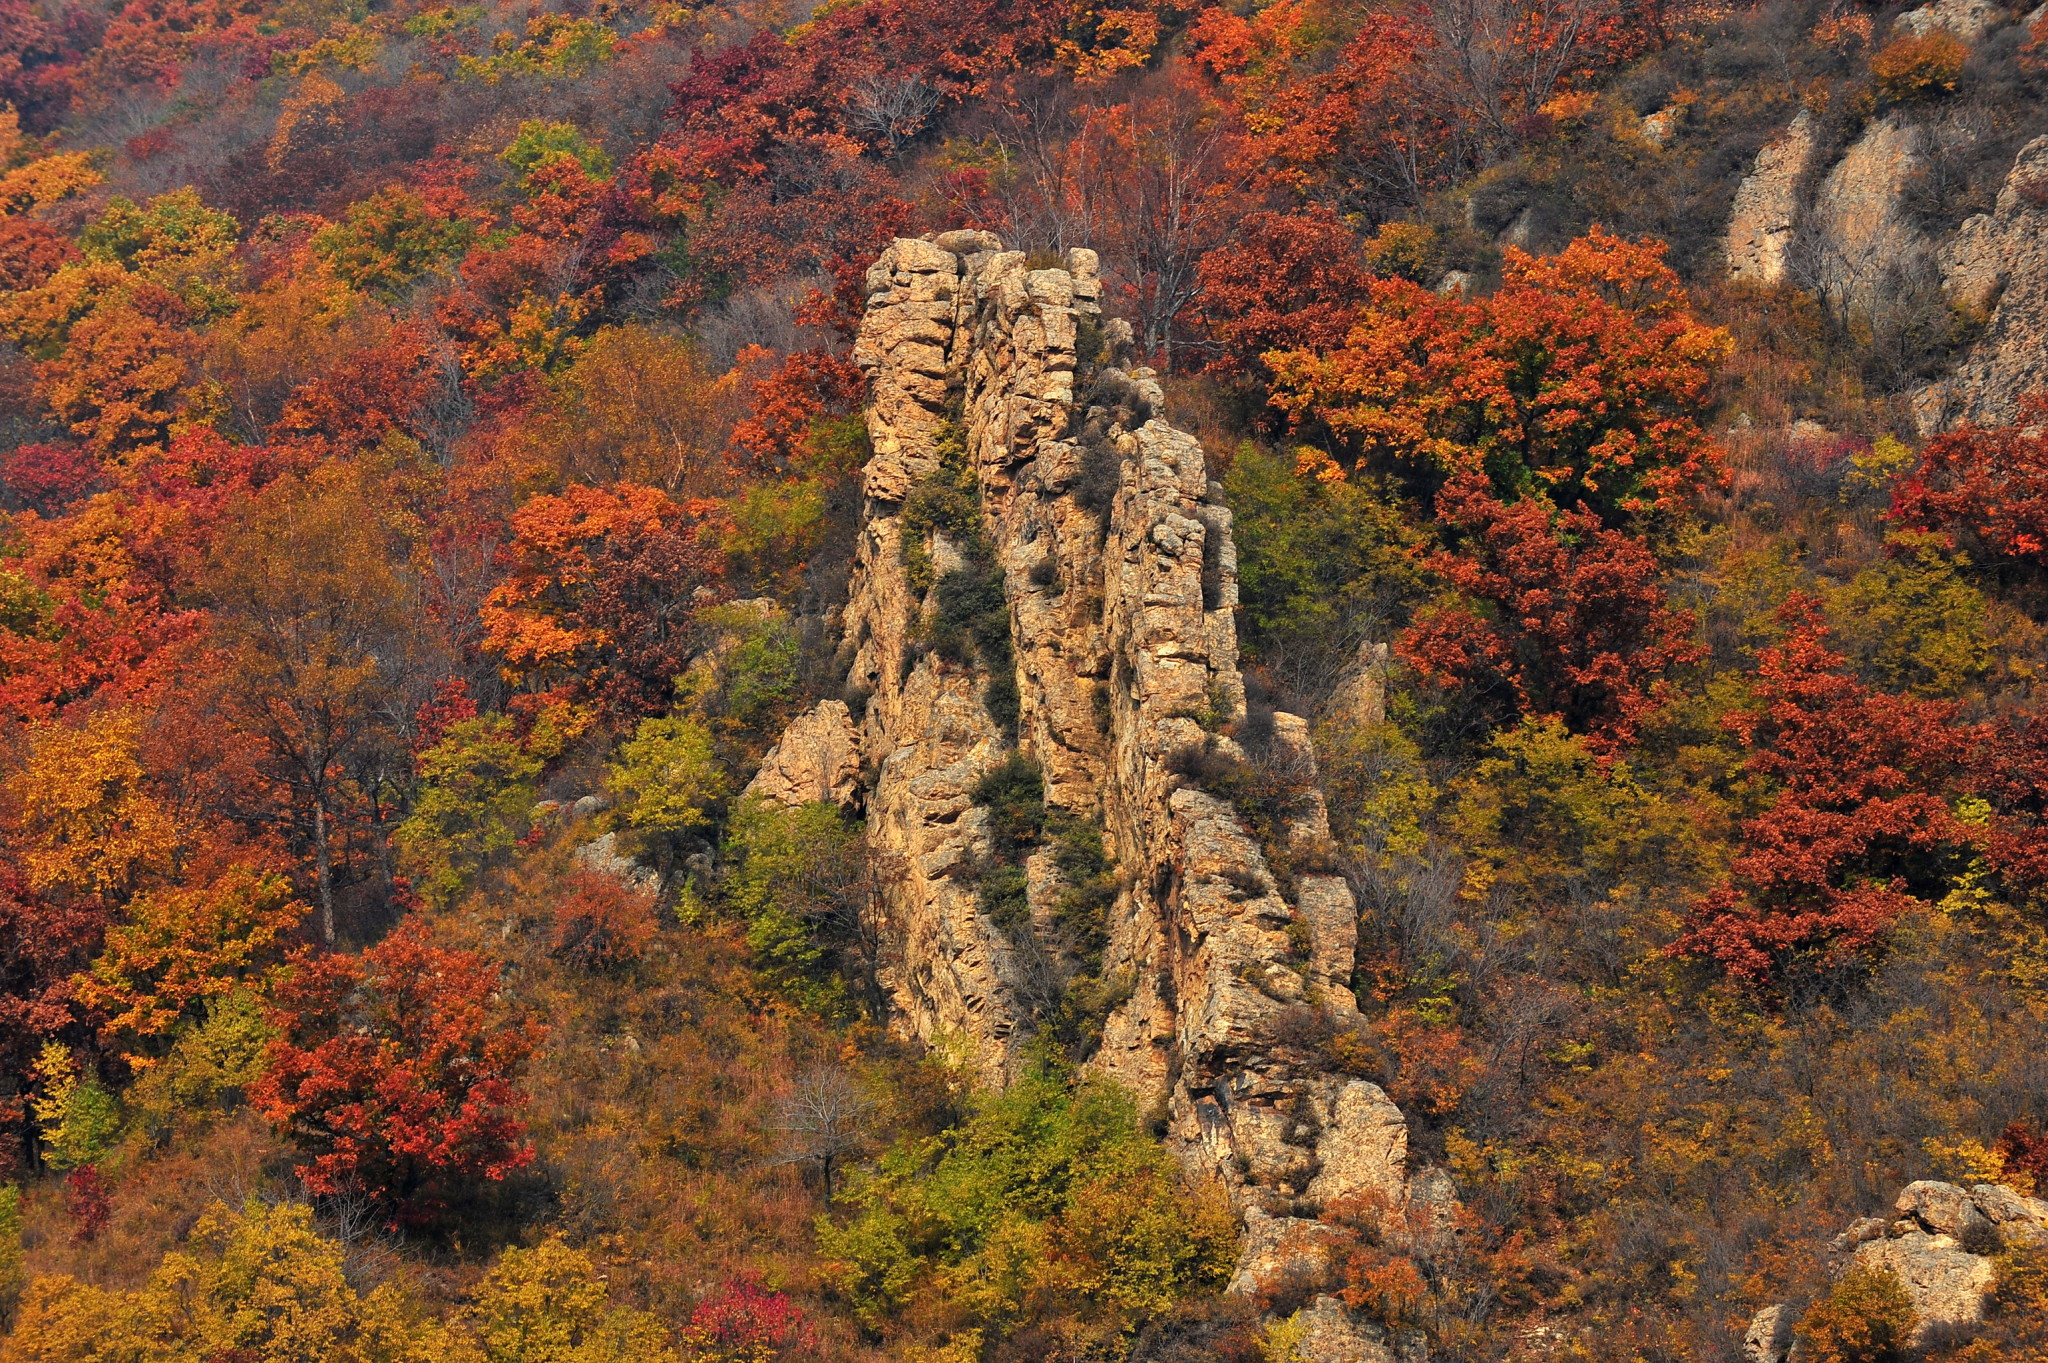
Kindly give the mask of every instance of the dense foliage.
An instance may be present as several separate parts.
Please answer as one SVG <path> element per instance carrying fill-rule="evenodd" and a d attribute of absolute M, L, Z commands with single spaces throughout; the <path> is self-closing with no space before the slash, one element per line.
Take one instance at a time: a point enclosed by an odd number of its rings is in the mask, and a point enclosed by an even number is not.
<path fill-rule="evenodd" d="M 1895 30 L 1894 8 L 1757 0 L 860 0 L 826 5 L 0 0 L 0 1361 L 1295 1358 L 1311 1286 L 1391 1326 L 1424 1331 L 1442 1357 L 1733 1359 L 1744 1317 L 1764 1300 L 1816 1304 L 1801 1327 L 1806 1358 L 1888 1357 L 1912 1327 L 1882 1274 L 1828 1281 L 1817 1246 L 1912 1178 L 2048 1179 L 2048 410 L 1922 439 L 1908 401 L 1985 319 L 1908 272 L 1864 306 L 1795 286 L 1729 285 L 1719 242 L 1736 180 L 1803 107 L 1827 149 L 1880 114 L 1925 134 L 1902 202 L 1943 232 L 1992 207 L 2014 151 L 2047 128 L 2042 33 Z M 1003 1092 L 980 1088 L 944 1040 L 924 1054 L 891 1037 L 874 906 L 898 868 L 867 852 L 859 819 L 827 803 L 778 811 L 741 795 L 789 718 L 845 680 L 834 610 L 845 597 L 867 437 L 849 344 L 865 270 L 891 236 L 978 226 L 1033 254 L 1101 253 L 1107 304 L 1209 450 L 1235 518 L 1251 713 L 1236 737 L 1253 750 L 1277 706 L 1308 716 L 1339 868 L 1361 902 L 1355 1030 L 1302 1025 L 1289 1045 L 1382 1084 L 1409 1114 L 1416 1158 L 1448 1170 L 1465 1207 L 1454 1249 L 1421 1257 L 1386 1208 L 1329 1207 L 1354 1237 L 1330 1282 L 1302 1286 L 1302 1301 L 1218 1298 L 1236 1249 L 1227 1211 L 1154 1138 L 1157 1115 L 1085 1073 L 1124 981 L 1103 963 L 1118 883 L 1100 832 L 1018 755 L 971 793 L 993 831 L 972 873 L 979 909 L 1023 947 L 1037 941 L 1021 865 L 1046 854 L 1071 887 L 1033 1000 L 1034 1072 Z M 1001 569 L 984 538 L 959 424 L 905 507 L 905 565 L 937 606 L 918 643 L 1003 674 L 1012 667 Z M 2038 1257 L 2009 1245 L 1978 1337 L 1942 1346 L 1964 1360 L 2036 1356 L 2048 1293 Z M 1269 832 L 1305 798 L 1307 776 L 1213 762 L 1214 784 Z M 946 529 L 963 561 L 942 573 L 920 530 Z"/>

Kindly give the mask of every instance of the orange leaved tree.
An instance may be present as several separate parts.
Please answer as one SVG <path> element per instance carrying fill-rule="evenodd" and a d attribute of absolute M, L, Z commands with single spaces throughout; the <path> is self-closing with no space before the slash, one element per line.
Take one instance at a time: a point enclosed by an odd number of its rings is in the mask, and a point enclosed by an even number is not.
<path fill-rule="evenodd" d="M 1717 453 L 1700 425 L 1713 366 L 1731 347 L 1727 334 L 1697 322 L 1659 244 L 1627 241 L 1596 230 L 1552 258 L 1509 251 L 1500 290 L 1473 300 L 1440 295 L 1401 279 L 1378 280 L 1343 344 L 1327 351 L 1269 351 L 1277 402 L 1300 422 L 1320 422 L 1361 465 L 1393 472 L 1434 500 L 1444 544 L 1432 565 L 1452 591 L 1400 641 L 1405 661 L 1445 687 L 1491 695 L 1523 713 L 1558 716 L 1603 747 L 1627 743 L 1666 673 L 1692 656 L 1689 619 L 1665 605 L 1650 538 L 1717 469 Z"/>
<path fill-rule="evenodd" d="M 721 577 L 722 561 L 713 536 L 701 537 L 692 513 L 656 488 L 622 482 L 605 489 L 574 485 L 559 495 L 535 497 L 512 516 L 512 574 L 492 594 L 483 611 L 486 647 L 501 659 L 508 679 L 533 691 L 565 686 L 618 714 L 645 714 L 661 709 L 689 657 L 700 588 L 708 598 Z"/>

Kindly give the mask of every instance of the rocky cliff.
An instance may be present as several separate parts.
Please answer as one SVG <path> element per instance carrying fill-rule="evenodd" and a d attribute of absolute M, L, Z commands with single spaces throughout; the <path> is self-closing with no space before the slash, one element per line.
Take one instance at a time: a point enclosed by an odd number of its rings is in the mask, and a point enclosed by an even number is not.
<path fill-rule="evenodd" d="M 1313 1212 L 1338 1200 L 1371 1197 L 1447 1223 L 1453 1203 L 1442 1175 L 1408 1176 L 1403 1116 L 1374 1084 L 1322 1070 L 1312 1040 L 1353 1018 L 1354 899 L 1327 862 L 1328 832 L 1305 723 L 1248 707 L 1238 665 L 1231 517 L 1197 440 L 1162 419 L 1163 394 L 1151 370 L 1123 365 L 1129 329 L 1101 315 L 1095 254 L 1081 249 L 1044 265 L 980 232 L 896 241 L 867 274 L 868 305 L 854 354 L 872 380 L 864 510 L 844 631 L 848 694 L 801 717 L 768 758 L 751 792 L 788 805 L 823 798 L 863 811 L 872 852 L 893 869 L 876 913 L 883 987 L 904 1030 L 965 1055 L 992 1084 L 1016 1075 L 1034 1037 L 1053 1030 L 1158 1116 L 1190 1171 L 1221 1181 L 1253 1228 L 1235 1288 L 1253 1292 L 1327 1250 Z"/>
<path fill-rule="evenodd" d="M 1896 1275 L 1913 1309 L 1915 1346 L 1966 1333 L 1984 1318 L 1986 1301 L 1997 1279 L 1992 1253 L 2005 1246 L 2038 1246 L 2048 1242 L 2048 1203 L 2001 1185 L 1981 1184 L 1968 1189 L 1940 1181 L 1918 1181 L 1905 1186 L 1894 1202 L 1895 1219 L 1872 1216 L 1856 1219 L 1827 1246 L 1837 1276 L 1853 1267 L 1887 1270 Z M 1802 1312 L 1789 1304 L 1772 1304 L 1755 1313 L 1744 1338 L 1746 1363 L 1795 1363 L 1799 1355 L 1794 1333 Z"/>
<path fill-rule="evenodd" d="M 1877 312 L 1945 306 L 1976 333 L 1944 377 L 1912 394 L 1913 415 L 1923 435 L 1965 424 L 2005 424 L 2018 417 L 2021 398 L 2048 387 L 2048 213 L 2048 137 L 2035 138 L 2019 151 L 1993 212 L 1974 215 L 1941 239 L 1932 239 L 1907 208 L 1907 192 L 1940 140 L 1924 111 L 1896 108 L 1870 120 L 1831 163 L 1821 155 L 1815 117 L 1804 109 L 1758 155 L 1737 190 L 1722 246 L 1730 278 L 1768 285 L 1791 283 L 1816 295 L 1846 319 L 1866 325 Z M 1984 0 L 1937 0 L 1897 17 L 1895 31 L 1914 36 L 1941 33 L 1974 47 L 2010 26 L 2030 28 L 2048 14 L 2048 5 L 2023 16 Z"/>

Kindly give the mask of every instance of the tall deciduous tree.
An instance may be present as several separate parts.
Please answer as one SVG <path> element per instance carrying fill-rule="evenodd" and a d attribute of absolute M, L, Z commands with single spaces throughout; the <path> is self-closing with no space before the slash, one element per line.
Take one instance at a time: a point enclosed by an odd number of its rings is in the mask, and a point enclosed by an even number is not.
<path fill-rule="evenodd" d="M 378 814 L 389 806 L 374 788 L 407 768 L 404 732 L 424 690 L 422 592 L 409 560 L 408 527 L 394 513 L 368 463 L 336 461 L 305 475 L 278 479 L 252 500 L 242 521 L 220 540 L 206 573 L 233 663 L 224 681 L 243 720 L 266 741 L 280 776 L 295 795 L 294 820 L 312 857 L 323 940 L 334 939 L 336 828 L 352 796 L 367 796 Z"/>
<path fill-rule="evenodd" d="M 619 714 L 645 714 L 663 707 L 690 654 L 697 592 L 714 593 L 723 567 L 715 547 L 700 539 L 697 521 L 659 489 L 623 482 L 606 489 L 572 485 L 559 495 L 534 498 L 512 516 L 512 575 L 493 592 L 484 609 L 485 647 L 503 660 L 508 679 L 533 691 L 564 686 Z"/>
<path fill-rule="evenodd" d="M 1712 960 L 1736 980 L 1802 991 L 1870 962 L 1899 918 L 1940 898 L 1977 855 L 1984 831 L 1960 818 L 1950 799 L 1959 790 L 1970 740 L 1949 703 L 1875 693 L 1842 672 L 1844 658 L 1827 647 L 1828 630 L 1816 598 L 1799 593 L 1779 612 L 1788 637 L 1761 653 L 1754 689 L 1759 707 L 1732 714 L 1726 721 L 1748 751 L 1746 769 L 1778 790 L 1770 808 L 1741 826 L 1742 851 L 1724 882 L 1695 907 L 1674 952 Z"/>

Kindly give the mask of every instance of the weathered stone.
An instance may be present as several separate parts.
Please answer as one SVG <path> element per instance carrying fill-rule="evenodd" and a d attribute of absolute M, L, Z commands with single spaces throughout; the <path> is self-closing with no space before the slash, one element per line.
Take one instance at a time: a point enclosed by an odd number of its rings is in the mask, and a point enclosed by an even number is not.
<path fill-rule="evenodd" d="M 1852 1259 L 1860 1266 L 1891 1269 L 1901 1281 L 1913 1306 L 1916 1322 L 1914 1340 L 1916 1344 L 1946 1329 L 1964 1327 L 1982 1319 L 1985 1299 L 1996 1277 L 1991 1259 L 1963 1250 L 1947 1235 L 1930 1235 L 1916 1227 L 1902 1235 L 1868 1241 L 1857 1247 Z"/>
<path fill-rule="evenodd" d="M 1318 1286 L 1329 1282 L 1333 1258 L 1352 1242 L 1345 1232 L 1334 1226 L 1308 1218 L 1270 1215 L 1255 1210 L 1247 1217 L 1243 1250 L 1235 1272 L 1223 1290 L 1230 1295 L 1276 1295 L 1278 1289 L 1299 1285 Z"/>
<path fill-rule="evenodd" d="M 1310 1198 L 1321 1203 L 1350 1198 L 1376 1197 L 1399 1206 L 1406 1187 L 1407 1130 L 1404 1117 L 1378 1085 L 1355 1079 L 1340 1091 L 1316 1151 L 1322 1168 L 1308 1188 Z"/>
<path fill-rule="evenodd" d="M 1791 1350 L 1795 1318 L 1783 1303 L 1764 1306 L 1752 1317 L 1743 1339 L 1743 1356 L 1746 1363 L 1784 1363 Z"/>
<path fill-rule="evenodd" d="M 1910 1217 L 1929 1231 L 1961 1239 L 1970 1232 L 1988 1225 L 1988 1221 L 1975 1205 L 1969 1192 L 1951 1183 L 1923 1180 L 1908 1184 L 1895 1201 L 1895 1210 Z"/>
<path fill-rule="evenodd" d="M 1920 127 L 1895 111 L 1871 124 L 1829 172 L 1813 205 L 1811 229 L 1804 247 L 1811 256 L 1806 265 L 1811 284 L 1832 304 L 1852 312 L 1869 311 L 1898 281 L 1931 262 L 1928 248 L 1905 207 L 1903 191 L 1909 178 L 1925 164 Z"/>
<path fill-rule="evenodd" d="M 1385 641 L 1363 640 L 1341 675 L 1326 705 L 1325 717 L 1328 722 L 1346 725 L 1363 726 L 1381 723 L 1385 718 L 1385 681 L 1389 665 L 1389 648 Z"/>
<path fill-rule="evenodd" d="M 1933 33 L 1945 33 L 1972 45 L 2006 20 L 2006 12 L 1991 0 L 1935 0 L 1898 16 L 1894 26 L 1898 31 L 1916 37 L 1924 37 Z"/>
<path fill-rule="evenodd" d="M 2035 1223 L 2048 1225 L 2048 1201 L 2023 1195 L 2006 1186 L 1979 1184 L 1970 1190 L 1975 1207 L 1990 1221 L 2001 1228 L 2015 1224 Z"/>
<path fill-rule="evenodd" d="M 860 796 L 860 739 L 845 702 L 828 699 L 794 721 L 772 749 L 744 793 L 786 808 L 815 802 L 829 802 L 844 809 L 853 807 Z"/>
<path fill-rule="evenodd" d="M 660 879 L 657 872 L 636 862 L 619 851 L 616 833 L 608 832 L 578 847 L 573 854 L 575 864 L 588 871 L 614 878 L 632 888 L 650 892 L 658 888 Z"/>
<path fill-rule="evenodd" d="M 2011 423 L 2018 415 L 2020 398 L 2048 388 L 2048 136 L 2034 138 L 2020 151 L 1991 212 L 1970 217 L 1938 252 L 1939 269 L 1950 299 L 1967 312 L 1988 317 L 1983 333 L 1949 375 L 1915 394 L 1912 407 L 1922 434 L 1932 434 L 1965 423 L 1995 425 Z"/>
<path fill-rule="evenodd" d="M 1118 992 L 1090 1066 L 1166 1115 L 1169 1143 L 1192 1175 L 1218 1183 L 1252 1224 L 1236 1283 L 1264 1283 L 1348 1241 L 1348 1232 L 1292 1213 L 1317 1201 L 1378 1200 L 1414 1231 L 1418 1254 L 1456 1232 L 1456 1191 L 1441 1170 L 1406 1179 L 1406 1124 L 1382 1091 L 1363 1080 L 1273 1067 L 1281 1023 L 1350 1027 L 1358 909 L 1342 876 L 1301 873 L 1283 898 L 1264 847 L 1232 804 L 1186 777 L 1182 753 L 1211 744 L 1220 760 L 1247 755 L 1200 725 L 1246 716 L 1234 614 L 1239 592 L 1232 523 L 1198 440 L 1166 422 L 1161 381 L 1147 368 L 1094 370 L 1099 355 L 1075 355 L 1082 317 L 1099 313 L 1099 260 L 1085 249 L 1068 252 L 1065 270 L 1039 270 L 983 233 L 893 242 L 874 271 L 854 358 L 872 380 L 866 418 L 873 446 L 843 628 L 863 713 L 827 701 L 792 725 L 749 789 L 784 804 L 823 799 L 863 808 L 868 846 L 887 869 L 872 914 L 879 982 L 902 1031 L 960 1052 L 992 1084 L 1015 1076 L 1043 1009 L 1083 961 L 1056 933 L 1060 859 L 1042 850 L 1023 861 L 1028 922 L 1005 927 L 982 910 L 977 882 L 992 848 L 975 786 L 1016 751 L 1038 763 L 1049 807 L 1099 826 L 1119 888 L 1102 921 L 1101 978 Z M 979 483 L 982 539 L 1001 575 L 1015 672 L 1005 679 L 923 648 L 918 619 L 929 603 L 908 581 L 901 505 L 957 438 Z M 1279 714 L 1259 755 L 1313 786 L 1315 761 L 1305 721 Z M 1329 838 L 1327 814 L 1311 800 L 1279 831 L 1294 858 Z M 923 546 L 935 575 L 970 569 L 963 545 L 932 534 Z M 1108 508 L 1076 501 L 1083 466 L 1108 456 Z M 1077 364 L 1104 405 L 1094 415 L 1075 411 Z M 1015 729 L 990 713 L 995 684 L 1015 691 Z M 1113 318 L 1098 324 L 1108 354 L 1131 341 L 1128 324 Z M 1336 1342 L 1347 1319 L 1340 1305 L 1319 1329 Z"/>
<path fill-rule="evenodd" d="M 1731 278 L 1765 284 L 1777 284 L 1783 280 L 1796 226 L 1799 184 L 1810 168 L 1816 149 L 1816 132 L 1811 114 L 1803 108 L 1782 135 L 1760 151 L 1751 172 L 1737 189 L 1726 239 L 1726 254 Z"/>
<path fill-rule="evenodd" d="M 1296 1347 L 1296 1356 L 1304 1363 L 1395 1363 L 1397 1355 L 1387 1346 L 1383 1329 L 1348 1310 L 1339 1298 L 1325 1294 L 1316 1297 L 1299 1312 L 1298 1322 L 1302 1332 Z"/>
<path fill-rule="evenodd" d="M 992 232 L 968 229 L 960 229 L 940 233 L 932 238 L 933 244 L 942 249 L 957 255 L 967 255 L 983 251 L 994 252 L 1002 250 L 1002 241 Z"/>
<path fill-rule="evenodd" d="M 2003 1185 L 1978 1185 L 1970 1190 L 1976 1207 L 1994 1225 L 2001 1241 L 2009 1246 L 2048 1246 L 2048 1201 L 2022 1195 Z"/>
<path fill-rule="evenodd" d="M 1683 114 L 1683 106 L 1671 105 L 1645 116 L 1641 123 L 1642 138 L 1652 146 L 1661 150 L 1668 145 Z"/>
<path fill-rule="evenodd" d="M 1830 1242 L 1829 1248 L 1836 1253 L 1847 1253 L 1864 1242 L 1885 1236 L 1890 1223 L 1879 1217 L 1862 1217 L 1854 1221 Z"/>

